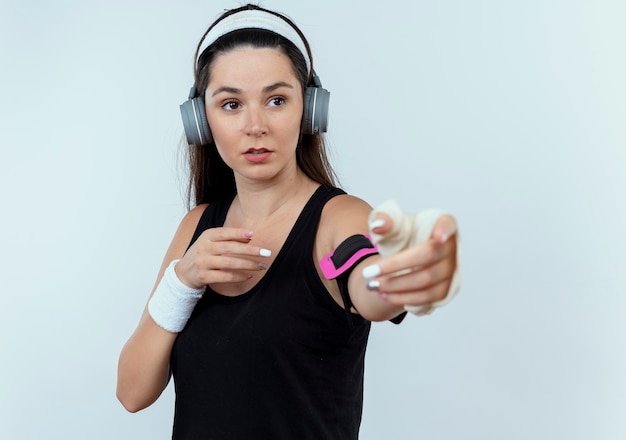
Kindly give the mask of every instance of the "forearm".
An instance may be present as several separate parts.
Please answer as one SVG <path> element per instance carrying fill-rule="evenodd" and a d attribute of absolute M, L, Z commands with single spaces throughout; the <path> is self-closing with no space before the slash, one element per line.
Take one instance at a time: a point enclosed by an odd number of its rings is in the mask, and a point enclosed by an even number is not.
<path fill-rule="evenodd" d="M 374 256 L 365 260 L 355 267 L 350 276 L 348 284 L 351 299 L 354 306 L 361 316 L 370 321 L 374 322 L 387 321 L 396 317 L 404 311 L 403 306 L 391 303 L 381 298 L 377 291 L 371 290 L 366 287 L 369 280 L 362 275 L 362 269 L 366 266 L 373 264 L 381 258 L 378 256 Z"/>
<path fill-rule="evenodd" d="M 117 397 L 126 409 L 131 412 L 136 412 L 149 406 L 155 402 L 167 385 L 170 377 L 169 364 L 171 349 L 178 334 L 168 332 L 157 325 L 145 310 L 142 318 L 137 328 L 122 350 L 119 360 L 118 369 Z"/>
<path fill-rule="evenodd" d="M 136 412 L 149 406 L 158 398 L 169 382 L 170 374 L 169 362 L 172 348 L 178 333 L 174 331 L 168 331 L 164 329 L 169 320 L 160 313 L 159 317 L 163 322 L 157 324 L 149 313 L 147 304 L 136 330 L 125 345 L 120 355 L 118 367 L 117 397 L 126 409 L 132 412 Z M 200 205 L 188 213 L 183 219 L 166 253 L 156 280 L 155 286 L 148 302 L 155 296 L 176 288 L 174 280 L 162 283 L 168 268 L 173 261 L 182 257 L 188 247 L 200 217 L 207 205 Z M 171 312 L 177 307 L 169 301 L 158 303 L 163 307 L 156 307 L 157 311 Z M 178 312 L 175 317 L 181 318 Z M 167 291 L 158 292 L 163 289 Z"/>

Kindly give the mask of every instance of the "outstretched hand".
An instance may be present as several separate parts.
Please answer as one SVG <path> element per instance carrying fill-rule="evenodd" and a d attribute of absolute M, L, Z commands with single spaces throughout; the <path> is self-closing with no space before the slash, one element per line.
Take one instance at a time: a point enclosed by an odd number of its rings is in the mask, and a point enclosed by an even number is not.
<path fill-rule="evenodd" d="M 457 233 L 457 223 L 452 216 L 445 214 L 438 218 L 430 236 L 426 241 L 412 245 L 392 255 L 387 256 L 379 260 L 377 264 L 365 268 L 363 272 L 364 276 L 369 279 L 367 287 L 371 290 L 376 290 L 381 298 L 393 304 L 413 306 L 426 306 L 444 299 L 448 293 L 456 267 L 457 240 L 453 239 Z M 372 232 L 383 237 L 387 234 L 393 233 L 394 224 L 392 218 L 387 214 L 380 212 L 375 215 L 371 225 Z"/>

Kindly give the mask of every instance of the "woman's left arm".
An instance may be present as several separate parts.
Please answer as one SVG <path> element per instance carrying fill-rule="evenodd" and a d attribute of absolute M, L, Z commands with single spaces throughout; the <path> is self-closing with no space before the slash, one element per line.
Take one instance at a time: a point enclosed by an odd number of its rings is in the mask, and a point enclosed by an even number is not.
<path fill-rule="evenodd" d="M 348 281 L 348 289 L 352 303 L 360 315 L 371 321 L 384 321 L 394 318 L 404 311 L 406 306 L 413 311 L 415 306 L 422 310 L 428 310 L 431 304 L 441 302 L 448 295 L 457 263 L 457 227 L 455 219 L 449 215 L 442 215 L 436 219 L 431 233 L 425 241 L 417 244 L 407 244 L 403 249 L 383 258 L 379 255 L 368 257 L 354 267 Z M 368 222 L 372 208 L 365 202 L 355 197 L 347 196 L 338 196 L 338 203 L 330 203 L 323 217 L 321 227 L 331 224 L 330 234 L 333 250 L 348 237 L 355 234 L 368 234 L 370 230 Z M 395 233 L 394 220 L 384 213 L 380 213 L 369 219 L 374 226 L 370 231 L 380 238 Z"/>
<path fill-rule="evenodd" d="M 429 313 L 435 304 L 442 304 L 448 295 L 453 295 L 451 287 L 457 266 L 457 227 L 455 219 L 449 215 L 443 214 L 437 218 L 431 232 L 424 241 L 416 243 L 410 242 L 406 248 L 376 261 L 365 261 L 351 274 L 349 287 L 351 296 L 355 305 L 360 303 L 362 308 L 375 315 L 385 310 L 377 305 L 379 300 L 391 305 L 395 305 L 418 314 Z M 393 220 L 380 214 L 376 219 L 384 219 L 385 223 L 378 227 L 373 228 L 372 232 L 383 236 L 393 229 Z M 372 292 L 376 293 L 377 301 L 372 301 Z M 391 317 L 382 315 L 382 321 Z M 452 286 L 455 290 L 458 286 Z"/>

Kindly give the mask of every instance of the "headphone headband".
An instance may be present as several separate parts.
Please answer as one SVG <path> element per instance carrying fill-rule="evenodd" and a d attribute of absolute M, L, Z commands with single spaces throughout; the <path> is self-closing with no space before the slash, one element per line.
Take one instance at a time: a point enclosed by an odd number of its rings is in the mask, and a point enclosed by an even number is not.
<path fill-rule="evenodd" d="M 282 36 L 293 43 L 300 51 L 304 56 L 307 67 L 307 73 L 311 75 L 311 63 L 305 42 L 298 32 L 289 23 L 279 16 L 272 13 L 261 10 L 243 10 L 232 14 L 217 22 L 208 32 L 205 36 L 198 50 L 198 56 L 219 38 L 230 32 L 237 30 L 255 28 L 271 31 Z"/>
<path fill-rule="evenodd" d="M 289 40 L 303 54 L 311 84 L 305 87 L 303 99 L 303 112 L 301 126 L 302 132 L 306 134 L 319 134 L 327 131 L 329 101 L 330 93 L 323 88 L 319 79 L 312 70 L 312 62 L 304 38 L 295 27 L 286 18 L 263 10 L 249 10 L 245 9 L 227 16 L 216 23 L 207 31 L 198 46 L 197 57 L 219 38 L 233 31 L 244 29 L 261 29 L 273 32 Z M 194 84 L 190 92 L 189 99 L 180 106 L 184 129 L 188 143 L 196 146 L 209 145 L 213 140 L 211 132 L 206 115 L 204 97 L 198 94 Z M 196 58 L 196 70 L 198 61 Z"/>

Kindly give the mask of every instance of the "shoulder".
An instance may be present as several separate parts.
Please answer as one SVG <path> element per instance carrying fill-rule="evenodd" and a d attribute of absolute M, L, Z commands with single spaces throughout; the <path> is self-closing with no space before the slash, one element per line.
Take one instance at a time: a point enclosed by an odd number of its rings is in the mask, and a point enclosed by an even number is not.
<path fill-rule="evenodd" d="M 191 228 L 195 231 L 196 226 L 197 226 L 199 221 L 206 209 L 210 205 L 206 204 L 200 204 L 189 211 L 183 218 L 180 223 L 179 229 L 180 227 L 187 229 Z"/>
<path fill-rule="evenodd" d="M 190 243 L 202 215 L 208 206 L 208 204 L 202 204 L 195 207 L 185 214 L 180 223 L 168 250 L 168 257 L 170 260 L 182 257 Z"/>
<path fill-rule="evenodd" d="M 350 213 L 359 214 L 368 213 L 372 209 L 370 205 L 360 198 L 349 194 L 340 194 L 330 199 L 325 205 L 323 215 L 327 215 L 331 216 L 336 215 L 342 215 Z"/>
<path fill-rule="evenodd" d="M 320 238 L 327 243 L 333 249 L 351 235 L 368 233 L 368 215 L 372 211 L 372 207 L 365 201 L 357 197 L 346 194 L 342 194 L 334 197 L 328 201 L 324 208 L 320 219 L 319 232 Z"/>

